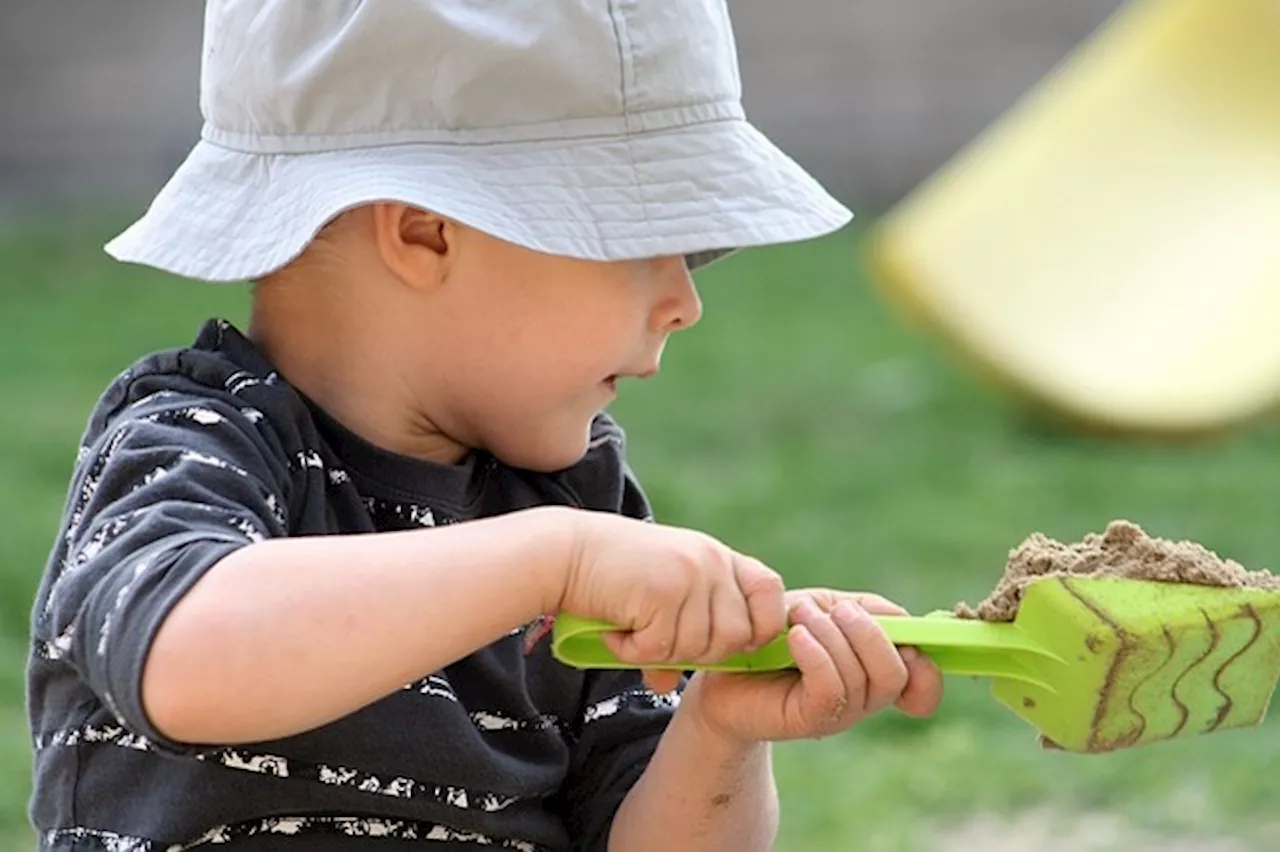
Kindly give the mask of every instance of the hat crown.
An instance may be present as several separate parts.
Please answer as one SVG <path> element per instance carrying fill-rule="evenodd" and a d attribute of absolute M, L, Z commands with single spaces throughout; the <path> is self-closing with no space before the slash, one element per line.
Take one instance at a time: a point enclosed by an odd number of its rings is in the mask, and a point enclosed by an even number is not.
<path fill-rule="evenodd" d="M 207 139 L 241 150 L 264 152 L 307 152 L 365 145 L 422 142 L 502 142 L 603 135 L 653 129 L 739 114 L 741 89 L 736 52 L 725 0 L 504 0 L 207 0 L 200 100 Z"/>

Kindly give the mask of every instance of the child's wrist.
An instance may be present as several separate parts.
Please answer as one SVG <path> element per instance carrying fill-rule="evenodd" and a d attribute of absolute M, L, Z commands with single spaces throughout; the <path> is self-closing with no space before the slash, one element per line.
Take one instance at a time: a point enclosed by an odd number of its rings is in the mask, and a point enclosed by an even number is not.
<path fill-rule="evenodd" d="M 553 616 L 562 610 L 579 546 L 580 512 L 570 508 L 557 506 L 545 506 L 525 510 L 525 514 L 532 527 L 531 542 L 539 577 L 540 612 Z"/>
<path fill-rule="evenodd" d="M 703 712 L 701 697 L 702 679 L 705 675 L 697 672 L 692 678 L 682 694 L 680 707 L 676 717 L 682 717 L 690 730 L 690 735 L 699 753 L 710 759 L 720 759 L 726 761 L 745 758 L 760 749 L 767 749 L 769 743 L 742 737 L 718 725 Z"/>

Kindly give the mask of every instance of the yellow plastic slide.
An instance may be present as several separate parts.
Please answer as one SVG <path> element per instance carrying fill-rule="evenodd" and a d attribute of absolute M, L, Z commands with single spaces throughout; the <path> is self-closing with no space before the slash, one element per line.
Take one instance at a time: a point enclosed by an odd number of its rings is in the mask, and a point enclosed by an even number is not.
<path fill-rule="evenodd" d="M 1035 402 L 1090 426 L 1142 433 L 1190 433 L 1221 429 L 1280 405 L 1280 0 L 1134 0 L 998 123 L 884 217 L 870 241 L 872 267 L 889 297 L 905 304 L 990 373 Z"/>

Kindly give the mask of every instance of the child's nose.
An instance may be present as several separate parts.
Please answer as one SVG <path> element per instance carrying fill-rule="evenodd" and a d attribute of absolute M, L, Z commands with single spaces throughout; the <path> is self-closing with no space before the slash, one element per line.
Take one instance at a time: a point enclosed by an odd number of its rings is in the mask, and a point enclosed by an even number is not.
<path fill-rule="evenodd" d="M 667 333 L 692 327 L 701 319 L 703 306 L 691 275 L 682 257 L 664 259 L 660 275 L 662 295 L 657 312 L 656 325 Z"/>

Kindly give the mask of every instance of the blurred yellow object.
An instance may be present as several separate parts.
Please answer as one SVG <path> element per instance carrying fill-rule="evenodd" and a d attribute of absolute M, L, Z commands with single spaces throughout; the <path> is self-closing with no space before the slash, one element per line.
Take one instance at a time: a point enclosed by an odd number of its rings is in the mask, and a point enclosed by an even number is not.
<path fill-rule="evenodd" d="M 1280 404 L 1280 0 L 1137 0 L 1125 8 L 1014 109 L 886 216 L 868 243 L 872 267 L 889 297 L 900 300 L 996 377 L 1038 403 L 1087 425 L 1143 433 L 1186 433 L 1218 429 L 1258 415 Z"/>

